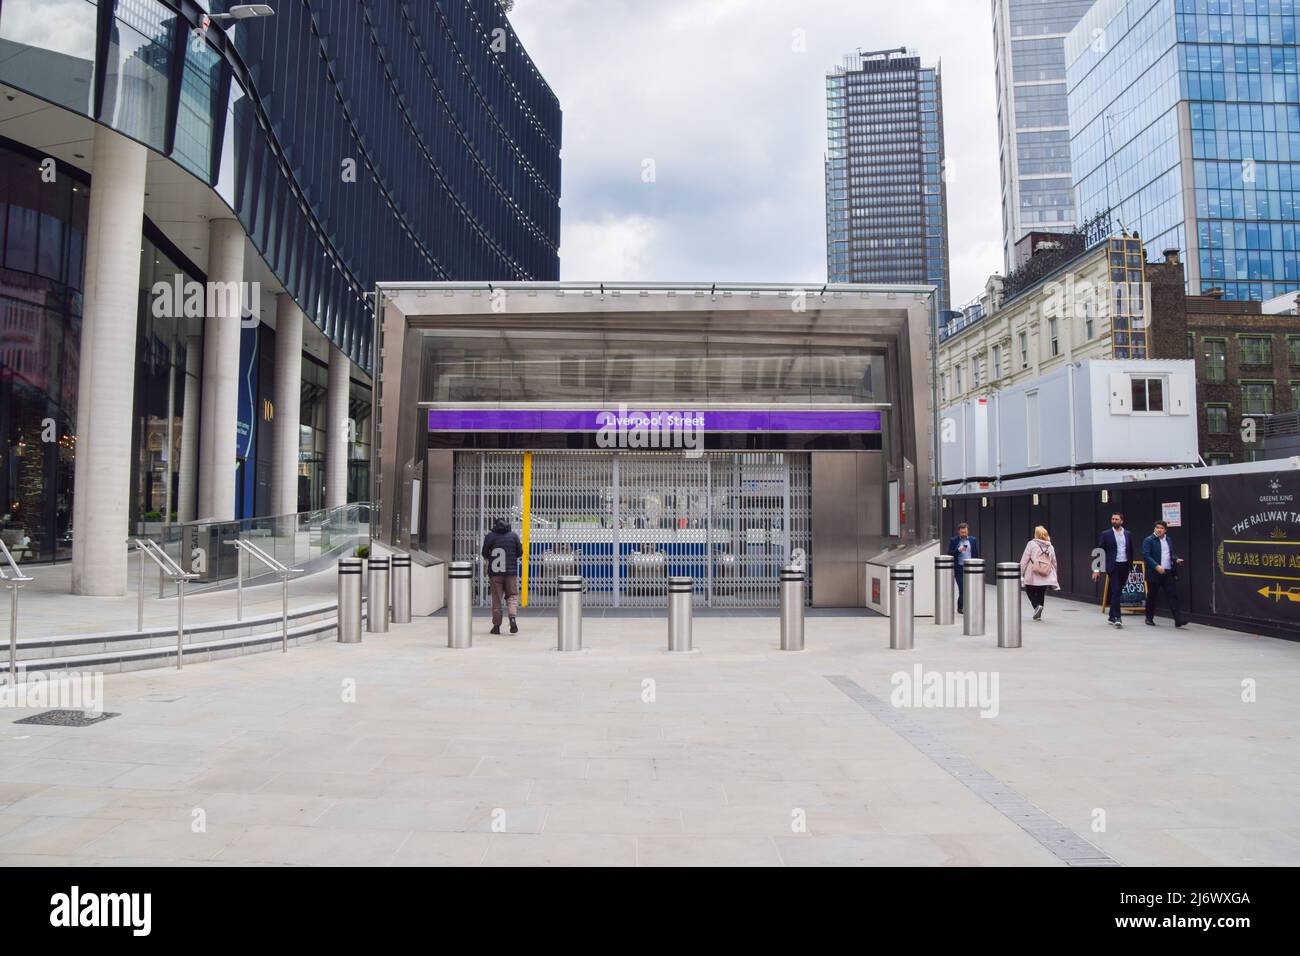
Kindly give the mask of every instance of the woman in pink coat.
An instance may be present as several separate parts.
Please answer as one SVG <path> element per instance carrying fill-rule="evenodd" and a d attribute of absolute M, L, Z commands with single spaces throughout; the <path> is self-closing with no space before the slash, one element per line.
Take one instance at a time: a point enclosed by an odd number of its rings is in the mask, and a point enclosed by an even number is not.
<path fill-rule="evenodd" d="M 1020 562 L 1020 570 L 1022 583 L 1034 609 L 1033 620 L 1042 620 L 1047 589 L 1060 590 L 1056 571 L 1058 567 L 1056 554 L 1047 531 L 1043 526 L 1036 526 L 1034 533 L 1034 538 L 1027 543 Z"/>

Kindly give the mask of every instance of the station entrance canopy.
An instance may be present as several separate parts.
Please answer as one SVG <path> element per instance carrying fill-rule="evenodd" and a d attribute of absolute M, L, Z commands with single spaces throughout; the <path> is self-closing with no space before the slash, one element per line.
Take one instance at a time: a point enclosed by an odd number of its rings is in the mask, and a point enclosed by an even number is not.
<path fill-rule="evenodd" d="M 395 548 L 423 550 L 443 559 L 475 559 L 477 541 L 495 517 L 507 517 L 528 541 L 526 569 L 534 602 L 547 603 L 549 577 L 562 565 L 589 578 L 591 601 L 616 605 L 662 602 L 651 569 L 695 577 L 697 600 L 713 604 L 775 604 L 775 570 L 800 555 L 808 561 L 814 604 L 861 605 L 865 560 L 893 542 L 931 538 L 932 414 L 928 367 L 934 299 L 930 288 L 677 286 L 436 283 L 379 286 L 374 487 L 376 537 Z"/>

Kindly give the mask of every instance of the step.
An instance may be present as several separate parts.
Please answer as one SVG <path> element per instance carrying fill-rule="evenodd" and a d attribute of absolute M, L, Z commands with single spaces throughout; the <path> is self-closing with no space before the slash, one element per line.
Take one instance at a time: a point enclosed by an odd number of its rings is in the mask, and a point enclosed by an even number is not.
<path fill-rule="evenodd" d="M 147 626 L 143 631 L 129 630 L 20 638 L 16 644 L 17 660 L 22 661 L 71 656 L 81 656 L 157 648 L 170 648 L 174 651 L 176 640 L 176 626 Z M 279 612 L 228 620 L 187 623 L 185 629 L 186 644 L 204 644 L 214 641 L 263 634 L 280 635 L 282 619 Z M 291 631 L 297 626 L 335 619 L 337 612 L 336 602 L 324 602 L 289 610 L 289 623 Z"/>
<path fill-rule="evenodd" d="M 92 670 L 103 673 L 115 673 L 162 667 L 174 667 L 176 662 L 175 632 L 170 646 L 124 649 L 113 647 L 98 652 L 57 656 L 23 661 L 23 668 L 27 672 Z M 280 649 L 282 642 L 281 632 L 277 631 L 218 638 L 194 644 L 189 644 L 187 628 L 187 641 L 183 651 L 185 665 Z M 288 629 L 288 645 L 292 647 L 337 638 L 337 619 L 331 617 L 325 620 L 304 624 Z"/>

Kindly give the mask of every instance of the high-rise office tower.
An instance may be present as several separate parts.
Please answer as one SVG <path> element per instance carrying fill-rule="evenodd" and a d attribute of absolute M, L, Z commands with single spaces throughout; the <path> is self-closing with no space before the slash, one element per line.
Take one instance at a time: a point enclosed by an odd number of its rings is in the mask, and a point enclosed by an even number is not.
<path fill-rule="evenodd" d="M 1116 224 L 1141 234 L 1147 249 L 1183 251 L 1189 291 L 1199 294 L 1219 287 L 1229 299 L 1267 299 L 1293 293 L 1300 285 L 1300 83 L 1297 42 L 1300 33 L 1300 5 L 1289 0 L 1098 0 L 1066 39 L 1073 177 L 1082 212 L 1111 208 Z"/>
<path fill-rule="evenodd" d="M 1015 243 L 1033 231 L 1069 231 L 1081 221 L 1076 211 L 1071 177 L 1064 38 L 1093 4 L 1093 0 L 992 0 L 1005 267 L 1008 273 L 1018 265 Z"/>
<path fill-rule="evenodd" d="M 944 155 L 940 69 L 923 66 L 917 54 L 902 49 L 851 54 L 827 75 L 828 152 L 826 162 L 827 246 L 828 279 L 832 282 L 932 284 L 939 287 L 940 309 L 948 309 L 950 300 L 946 194 L 943 173 Z"/>

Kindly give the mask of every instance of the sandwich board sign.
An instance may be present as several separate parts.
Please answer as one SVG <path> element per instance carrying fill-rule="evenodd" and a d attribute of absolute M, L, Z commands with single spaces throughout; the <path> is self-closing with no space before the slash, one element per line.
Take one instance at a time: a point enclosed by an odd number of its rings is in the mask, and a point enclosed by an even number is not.
<path fill-rule="evenodd" d="M 1133 562 L 1129 574 L 1121 591 L 1120 602 L 1122 613 L 1145 613 L 1147 586 L 1145 575 L 1145 563 L 1139 560 Z M 1109 588 L 1110 578 L 1106 575 L 1101 602 L 1101 611 L 1109 613 Z"/>

